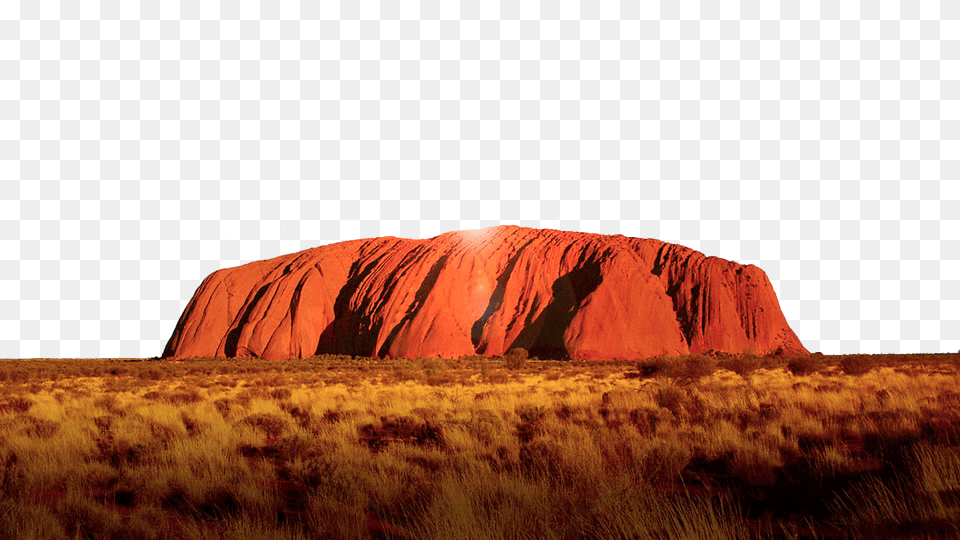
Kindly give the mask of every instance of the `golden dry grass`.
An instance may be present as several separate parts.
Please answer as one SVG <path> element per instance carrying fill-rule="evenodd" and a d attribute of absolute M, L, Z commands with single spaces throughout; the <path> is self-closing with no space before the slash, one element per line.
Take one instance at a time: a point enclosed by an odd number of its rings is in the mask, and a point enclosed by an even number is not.
<path fill-rule="evenodd" d="M 0 362 L 0 538 L 244 539 L 384 538 L 475 539 L 498 538 L 945 538 L 960 534 L 960 377 L 957 355 L 812 357 L 801 359 L 695 356 L 597 364 L 485 358 L 380 360 L 331 356 L 285 362 L 195 359 L 178 362 L 131 360 L 29 360 Z"/>

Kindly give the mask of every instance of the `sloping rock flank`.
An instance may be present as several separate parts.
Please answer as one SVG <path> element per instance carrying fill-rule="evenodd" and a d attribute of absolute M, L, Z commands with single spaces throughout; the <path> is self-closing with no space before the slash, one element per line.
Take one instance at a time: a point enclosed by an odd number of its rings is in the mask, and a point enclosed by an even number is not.
<path fill-rule="evenodd" d="M 202 282 L 182 314 L 163 352 L 163 357 L 259 357 L 271 359 L 300 358 L 325 353 L 371 356 L 452 358 L 470 354 L 498 355 L 518 346 L 539 357 L 593 360 L 642 358 L 662 354 L 685 354 L 711 350 L 807 353 L 785 319 L 770 281 L 760 268 L 706 256 L 692 249 L 651 239 L 503 226 L 485 229 L 453 232 L 422 240 L 387 237 L 342 242 L 214 272 Z"/>

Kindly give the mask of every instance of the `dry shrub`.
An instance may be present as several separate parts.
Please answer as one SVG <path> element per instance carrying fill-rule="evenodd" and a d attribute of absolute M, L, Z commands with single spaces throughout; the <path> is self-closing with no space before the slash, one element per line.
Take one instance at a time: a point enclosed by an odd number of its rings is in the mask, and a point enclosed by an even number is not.
<path fill-rule="evenodd" d="M 544 439 L 537 439 L 521 445 L 519 451 L 519 461 L 525 473 L 533 477 L 544 477 L 548 479 L 559 479 L 562 463 L 563 450 L 559 441 Z"/>
<path fill-rule="evenodd" d="M 518 407 L 517 412 L 520 419 L 517 430 L 518 439 L 522 442 L 528 442 L 537 436 L 545 433 L 544 427 L 547 413 L 546 408 L 542 406 L 526 405 Z"/>
<path fill-rule="evenodd" d="M 876 362 L 874 359 L 867 356 L 857 355 L 847 356 L 841 359 L 840 366 L 843 372 L 848 375 L 861 375 L 867 373 L 876 367 L 877 367 Z"/>
<path fill-rule="evenodd" d="M 510 381 L 511 379 L 510 375 L 501 371 L 497 371 L 492 373 L 486 377 L 485 382 L 492 384 L 504 384 Z"/>
<path fill-rule="evenodd" d="M 54 421 L 32 417 L 33 416 L 25 416 L 23 419 L 26 424 L 22 430 L 26 434 L 31 437 L 38 438 L 47 439 L 53 436 L 60 429 L 60 424 Z"/>
<path fill-rule="evenodd" d="M 59 540 L 67 537 L 55 513 L 49 509 L 39 505 L 27 505 L 11 499 L 0 498 L 0 538 L 15 539 L 23 538 L 33 540 Z"/>
<path fill-rule="evenodd" d="M 289 463 L 296 460 L 306 460 L 313 456 L 316 446 L 314 438 L 298 434 L 289 434 L 281 437 L 275 443 L 279 459 L 281 463 Z"/>
<path fill-rule="evenodd" d="M 471 435 L 484 444 L 491 444 L 495 439 L 495 434 L 503 429 L 505 424 L 498 414 L 491 410 L 485 409 L 480 409 L 471 411 L 471 417 L 464 426 Z"/>
<path fill-rule="evenodd" d="M 435 422 L 442 421 L 444 415 L 434 407 L 418 407 L 410 410 L 410 415 L 414 416 L 425 421 L 433 421 Z M 439 397 L 443 397 L 445 393 L 437 392 L 432 395 Z"/>
<path fill-rule="evenodd" d="M 316 457 L 310 460 L 300 472 L 298 479 L 306 486 L 314 489 L 319 493 L 330 495 L 358 490 L 358 486 L 350 474 L 351 470 L 343 461 L 333 456 L 322 453 L 318 453 Z"/>
<path fill-rule="evenodd" d="M 151 435 L 155 440 L 163 444 L 167 444 L 177 438 L 179 432 L 171 426 L 156 421 L 152 421 L 148 424 L 150 429 Z"/>
<path fill-rule="evenodd" d="M 820 363 L 815 358 L 808 356 L 799 356 L 788 361 L 787 365 L 787 369 L 792 373 L 799 376 L 811 374 L 818 371 L 820 367 Z"/>
<path fill-rule="evenodd" d="M 213 401 L 213 405 L 216 410 L 225 418 L 230 414 L 232 406 L 234 400 L 227 397 L 222 397 L 224 398 L 219 398 Z"/>
<path fill-rule="evenodd" d="M 684 403 L 689 399 L 683 389 L 675 386 L 665 386 L 658 391 L 656 399 L 657 405 L 662 408 L 668 410 L 675 415 L 678 415 L 683 411 Z"/>
<path fill-rule="evenodd" d="M 630 421 L 642 435 L 652 435 L 656 433 L 657 428 L 660 423 L 662 416 L 658 409 L 646 408 L 638 408 L 630 411 L 629 415 Z"/>
<path fill-rule="evenodd" d="M 407 367 L 398 365 L 393 367 L 393 376 L 397 381 L 402 382 L 418 379 L 418 374 L 414 371 Z"/>
<path fill-rule="evenodd" d="M 646 454 L 639 457 L 639 471 L 642 477 L 654 483 L 661 482 L 674 482 L 678 480 L 692 458 L 691 450 L 686 446 L 672 439 L 666 440 L 655 439 L 653 444 Z"/>
<path fill-rule="evenodd" d="M 95 457 L 97 460 L 105 463 L 109 463 L 112 468 L 117 469 L 126 465 L 134 465 L 139 463 L 145 454 L 149 452 L 149 448 L 147 444 L 136 442 L 126 439 L 118 439 L 111 436 L 100 437 L 96 442 L 97 450 Z"/>
<path fill-rule="evenodd" d="M 27 397 L 19 396 L 11 396 L 0 402 L 0 413 L 6 412 L 19 413 L 25 413 L 31 409 L 35 404 L 33 400 Z"/>
<path fill-rule="evenodd" d="M 98 429 L 100 433 L 104 434 L 108 433 L 112 430 L 114 419 L 111 415 L 101 415 L 95 417 L 92 419 L 94 424 Z"/>
<path fill-rule="evenodd" d="M 777 482 L 777 474 L 778 464 L 765 460 L 760 455 L 754 454 L 738 453 L 740 454 L 729 453 L 723 457 L 728 463 L 730 470 L 730 474 L 734 475 L 741 484 L 748 486 L 756 487 L 761 486 L 774 486 Z"/>
<path fill-rule="evenodd" d="M 94 400 L 94 405 L 103 409 L 109 413 L 119 416 L 122 416 L 121 408 L 116 394 L 110 393 L 111 394 L 106 394 Z"/>
<path fill-rule="evenodd" d="M 490 373 L 490 369 L 489 362 L 486 356 L 481 356 L 480 363 L 480 375 L 481 379 L 485 380 L 489 378 Z"/>
<path fill-rule="evenodd" d="M 717 360 L 710 356 L 698 354 L 692 354 L 679 357 L 673 357 L 657 356 L 638 361 L 636 365 L 640 377 L 644 378 L 655 377 L 668 377 L 684 383 L 694 382 L 715 372 L 718 366 Z"/>
<path fill-rule="evenodd" d="M 129 370 L 125 367 L 114 367 L 110 369 L 109 368 L 108 373 L 113 376 L 124 376 L 129 374 Z"/>
<path fill-rule="evenodd" d="M 131 514 L 124 519 L 124 529 L 119 533 L 113 537 L 117 539 L 130 540 L 155 540 L 162 537 L 162 528 L 167 522 L 167 517 L 159 508 L 151 507 L 143 507 L 137 509 Z"/>
<path fill-rule="evenodd" d="M 246 417 L 241 422 L 250 425 L 264 433 L 269 438 L 277 438 L 287 429 L 287 423 L 283 418 L 278 415 L 270 413 L 258 413 Z"/>
<path fill-rule="evenodd" d="M 156 381 L 164 379 L 164 373 L 159 369 L 155 367 L 149 368 L 138 370 L 137 377 L 143 380 L 149 380 Z"/>
<path fill-rule="evenodd" d="M 261 387 L 248 387 L 242 389 L 236 394 L 235 399 L 236 403 L 242 407 L 246 407 L 253 399 L 266 399 L 268 398 L 266 389 Z"/>
<path fill-rule="evenodd" d="M 184 388 L 163 396 L 165 400 L 172 404 L 190 404 L 199 402 L 204 399 L 202 394 L 199 389 L 195 388 Z"/>
<path fill-rule="evenodd" d="M 23 383 L 28 381 L 31 377 L 31 372 L 26 369 L 20 368 L 13 368 L 8 371 L 8 380 L 11 382 Z"/>
<path fill-rule="evenodd" d="M 426 384 L 432 386 L 440 386 L 453 384 L 457 381 L 454 376 L 448 373 L 444 373 L 440 374 L 429 375 L 426 379 Z"/>
<path fill-rule="evenodd" d="M 522 367 L 528 358 L 528 351 L 523 348 L 513 348 L 503 356 L 507 368 L 511 370 L 516 370 Z"/>
<path fill-rule="evenodd" d="M 427 358 L 421 358 L 417 359 L 416 363 L 425 376 L 430 376 L 446 370 L 447 366 L 445 362 L 441 358 L 429 357 Z"/>
<path fill-rule="evenodd" d="M 335 484 L 329 481 L 330 475 L 324 475 L 325 483 L 320 489 L 320 495 L 310 497 L 307 502 L 308 506 L 305 527 L 310 538 L 365 538 L 370 536 L 369 530 L 370 516 L 365 510 L 365 497 L 358 487 L 348 481 L 339 481 Z"/>
<path fill-rule="evenodd" d="M 570 406 L 566 404 L 560 404 L 555 410 L 555 414 L 557 418 L 563 421 L 567 421 L 577 414 L 577 409 Z"/>
<path fill-rule="evenodd" d="M 637 361 L 636 367 L 641 377 L 646 378 L 657 376 L 663 374 L 668 368 L 670 364 L 670 360 L 663 356 L 657 356 Z"/>
<path fill-rule="evenodd" d="M 288 388 L 275 388 L 268 392 L 268 396 L 273 399 L 278 401 L 282 401 L 290 398 L 293 392 Z"/>
<path fill-rule="evenodd" d="M 420 445 L 430 445 L 440 447 L 444 447 L 444 438 L 441 426 L 432 422 L 418 422 L 415 417 L 403 415 L 388 415 L 381 418 L 379 424 L 366 424 L 360 428 L 360 440 L 368 445 L 370 449 L 376 452 L 384 448 L 392 442 L 399 442 Z"/>
<path fill-rule="evenodd" d="M 56 505 L 55 512 L 68 533 L 68 537 L 85 538 L 94 538 L 91 534 L 96 534 L 96 538 L 112 538 L 123 530 L 123 521 L 118 513 L 107 509 L 101 504 L 89 499 L 85 499 L 78 496 L 72 496 L 61 501 Z"/>
<path fill-rule="evenodd" d="M 191 415 L 185 411 L 181 411 L 180 417 L 189 437 L 195 437 L 201 433 L 204 427 L 204 425 Z"/>
<path fill-rule="evenodd" d="M 741 376 L 746 376 L 757 370 L 761 365 L 761 358 L 753 354 L 744 353 L 743 354 L 727 357 L 720 361 L 719 366 L 733 372 Z"/>
<path fill-rule="evenodd" d="M 298 424 L 302 428 L 306 430 L 314 430 L 318 428 L 322 420 L 308 408 L 304 408 L 290 405 L 283 408 Z"/>
<path fill-rule="evenodd" d="M 329 424 L 335 424 L 346 419 L 349 415 L 344 411 L 340 410 L 328 409 L 321 417 L 322 421 Z"/>
<path fill-rule="evenodd" d="M 956 447 L 960 446 L 960 411 L 954 410 L 931 411 L 925 415 L 920 424 L 920 431 L 923 439 L 935 444 Z"/>
<path fill-rule="evenodd" d="M 697 354 L 694 354 L 683 357 L 678 361 L 670 364 L 667 370 L 667 376 L 676 379 L 681 382 L 688 383 L 695 382 L 704 377 L 713 374 L 716 370 L 718 366 L 717 360 L 713 357 Z"/>
<path fill-rule="evenodd" d="M 220 522 L 229 521 L 239 517 L 243 510 L 243 502 L 233 490 L 225 486 L 212 486 L 197 498 L 191 498 L 184 489 L 178 487 L 172 489 L 162 502 L 162 506 L 165 510 L 179 514 L 201 523 Z"/>

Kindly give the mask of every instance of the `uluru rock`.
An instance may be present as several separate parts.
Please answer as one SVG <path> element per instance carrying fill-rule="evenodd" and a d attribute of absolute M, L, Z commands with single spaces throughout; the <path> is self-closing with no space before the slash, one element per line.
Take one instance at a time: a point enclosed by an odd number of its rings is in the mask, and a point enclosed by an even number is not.
<path fill-rule="evenodd" d="M 782 313 L 770 281 L 760 268 L 707 256 L 689 248 L 652 239 L 505 226 L 453 232 L 422 240 L 385 237 L 341 242 L 214 272 L 203 281 L 183 312 L 163 352 L 163 357 L 260 357 L 270 359 L 299 358 L 326 353 L 372 356 L 452 358 L 470 354 L 499 355 L 518 346 L 539 357 L 593 360 L 642 358 L 662 354 L 685 354 L 714 350 L 735 353 L 751 350 L 761 355 L 778 351 L 807 354 Z"/>

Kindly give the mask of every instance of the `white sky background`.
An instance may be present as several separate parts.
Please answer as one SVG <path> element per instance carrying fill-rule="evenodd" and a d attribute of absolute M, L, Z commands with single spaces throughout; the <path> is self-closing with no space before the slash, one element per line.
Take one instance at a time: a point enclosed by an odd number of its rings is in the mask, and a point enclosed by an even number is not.
<path fill-rule="evenodd" d="M 383 235 L 427 237 L 451 230 L 506 224 L 658 238 L 739 262 L 757 264 L 770 275 L 788 321 L 808 349 L 825 353 L 956 352 L 960 347 L 960 28 L 960 3 L 950 2 L 506 2 L 127 2 L 49 2 L 0 2 L 0 357 L 146 357 L 158 355 L 199 281 L 216 269 L 342 240 Z"/>

